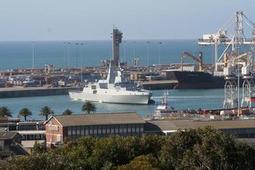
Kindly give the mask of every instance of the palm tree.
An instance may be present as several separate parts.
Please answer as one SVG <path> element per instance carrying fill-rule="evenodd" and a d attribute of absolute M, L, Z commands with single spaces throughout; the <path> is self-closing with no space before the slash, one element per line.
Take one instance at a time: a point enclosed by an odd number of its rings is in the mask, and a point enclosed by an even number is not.
<path fill-rule="evenodd" d="M 32 112 L 27 108 L 22 108 L 19 113 L 19 115 L 23 116 L 26 122 L 27 119 L 27 116 L 31 116 L 32 114 Z"/>
<path fill-rule="evenodd" d="M 82 106 L 82 111 L 87 112 L 87 114 L 90 114 L 91 112 L 92 110 L 92 112 L 96 111 L 96 108 L 94 104 L 88 101 Z"/>
<path fill-rule="evenodd" d="M 10 110 L 9 111 L 8 107 L 2 106 L 4 107 L 0 107 L 0 117 L 12 117 Z"/>
<path fill-rule="evenodd" d="M 73 112 L 71 110 L 67 109 L 61 114 L 64 115 L 71 115 Z"/>
<path fill-rule="evenodd" d="M 48 120 L 48 116 L 54 114 L 54 113 L 51 109 L 50 107 L 46 106 L 45 106 L 41 108 L 40 113 L 42 116 L 45 116 L 45 120 Z"/>

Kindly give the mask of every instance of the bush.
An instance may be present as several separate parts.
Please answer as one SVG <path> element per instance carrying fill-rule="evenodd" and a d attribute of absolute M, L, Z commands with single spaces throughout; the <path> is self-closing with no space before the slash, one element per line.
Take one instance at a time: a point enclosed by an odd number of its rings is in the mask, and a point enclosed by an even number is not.
<path fill-rule="evenodd" d="M 171 136 L 154 136 L 132 137 L 121 137 L 117 136 L 113 137 L 99 138 L 87 137 L 81 138 L 75 141 L 68 141 L 61 147 L 45 151 L 41 147 L 36 146 L 36 154 L 25 156 L 17 157 L 9 161 L 9 169 L 34 170 L 39 169 L 118 169 L 122 170 L 129 169 L 253 169 L 255 160 L 255 150 L 246 144 L 236 142 L 232 137 L 221 132 L 210 128 L 203 128 L 203 129 L 180 131 Z"/>

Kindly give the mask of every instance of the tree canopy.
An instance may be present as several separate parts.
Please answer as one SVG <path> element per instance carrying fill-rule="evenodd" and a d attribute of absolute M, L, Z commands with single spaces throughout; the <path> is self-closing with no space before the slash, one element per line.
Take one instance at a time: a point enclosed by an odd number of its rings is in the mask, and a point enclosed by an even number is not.
<path fill-rule="evenodd" d="M 7 108 L 9 107 L 3 106 L 1 107 L 0 108 L 0 117 L 12 117 L 12 115 L 9 109 Z"/>
<path fill-rule="evenodd" d="M 246 144 L 238 142 L 232 137 L 221 132 L 210 128 L 204 128 L 204 129 L 180 131 L 170 136 L 161 136 L 123 137 L 117 136 L 101 138 L 85 137 L 72 141 L 68 141 L 61 147 L 60 147 L 46 151 L 40 147 L 35 146 L 37 151 L 32 153 L 32 155 L 17 157 L 10 160 L 8 162 L 9 169 L 18 169 L 22 170 L 39 169 L 86 169 L 90 170 L 95 169 L 115 169 L 122 170 L 135 169 L 139 170 L 162 169 L 162 170 L 169 169 L 209 169 L 253 169 L 255 166 L 255 149 Z"/>
<path fill-rule="evenodd" d="M 71 115 L 73 113 L 70 109 L 66 109 L 62 114 L 63 115 Z"/>
<path fill-rule="evenodd" d="M 41 108 L 40 113 L 42 116 L 45 116 L 45 119 L 48 120 L 48 116 L 51 115 L 55 114 L 54 113 L 52 109 L 51 111 L 51 108 L 47 106 L 45 106 Z"/>
<path fill-rule="evenodd" d="M 90 114 L 91 112 L 95 112 L 96 111 L 96 107 L 95 104 L 89 101 L 88 101 L 84 103 L 82 107 L 82 111 L 87 112 L 85 113 Z"/>
<path fill-rule="evenodd" d="M 19 115 L 23 116 L 26 122 L 27 119 L 27 116 L 31 116 L 32 114 L 32 112 L 27 108 L 22 108 L 19 113 Z"/>

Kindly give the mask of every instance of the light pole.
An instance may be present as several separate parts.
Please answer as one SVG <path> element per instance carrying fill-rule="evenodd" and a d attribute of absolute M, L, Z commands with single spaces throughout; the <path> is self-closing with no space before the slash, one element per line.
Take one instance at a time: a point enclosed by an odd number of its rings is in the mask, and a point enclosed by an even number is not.
<path fill-rule="evenodd" d="M 32 42 L 32 69 L 34 69 L 35 65 L 35 42 Z"/>
<path fill-rule="evenodd" d="M 158 63 L 160 66 L 161 62 L 161 58 L 160 54 L 161 46 L 162 42 L 159 42 L 158 45 Z"/>
<path fill-rule="evenodd" d="M 146 41 L 147 46 L 146 50 L 147 48 L 147 65 L 149 68 L 149 47 L 150 41 L 147 41 L 147 43 Z"/>
<path fill-rule="evenodd" d="M 80 70 L 81 68 L 80 73 L 80 80 L 82 84 L 83 81 L 83 60 L 82 53 L 83 49 L 82 51 L 83 48 L 82 48 L 84 44 L 85 43 L 80 43 L 79 54 L 80 52 L 80 60 L 81 64 L 80 68 L 81 66 Z M 80 50 L 80 48 L 81 48 L 81 49 Z"/>
<path fill-rule="evenodd" d="M 67 42 L 62 43 L 64 44 L 64 62 L 63 66 L 66 70 L 67 66 Z"/>
<path fill-rule="evenodd" d="M 76 57 L 75 66 L 77 69 L 78 65 L 79 51 L 79 43 L 77 43 L 79 42 L 75 43 L 75 47 Z"/>
<path fill-rule="evenodd" d="M 70 68 L 70 50 L 71 42 L 67 42 L 66 45 L 67 43 L 67 66 L 69 70 Z"/>

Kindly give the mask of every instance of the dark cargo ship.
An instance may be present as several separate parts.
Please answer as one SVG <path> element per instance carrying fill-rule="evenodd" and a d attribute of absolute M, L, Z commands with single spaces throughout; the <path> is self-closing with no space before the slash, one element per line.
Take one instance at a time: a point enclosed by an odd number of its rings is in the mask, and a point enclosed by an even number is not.
<path fill-rule="evenodd" d="M 145 89 L 151 90 L 168 89 L 209 89 L 224 88 L 225 82 L 225 80 L 223 76 L 215 76 L 211 74 L 206 72 L 194 71 L 180 71 L 174 70 L 176 71 L 170 70 L 172 71 L 165 71 L 165 75 L 164 80 L 152 81 L 143 82 L 142 87 Z"/>
<path fill-rule="evenodd" d="M 175 89 L 203 89 L 220 88 L 224 88 L 225 80 L 224 82 L 224 77 L 216 76 L 206 72 L 192 71 L 167 71 L 166 74 L 166 79 L 168 80 L 172 80 L 176 81 L 176 84 L 172 87 Z"/>

